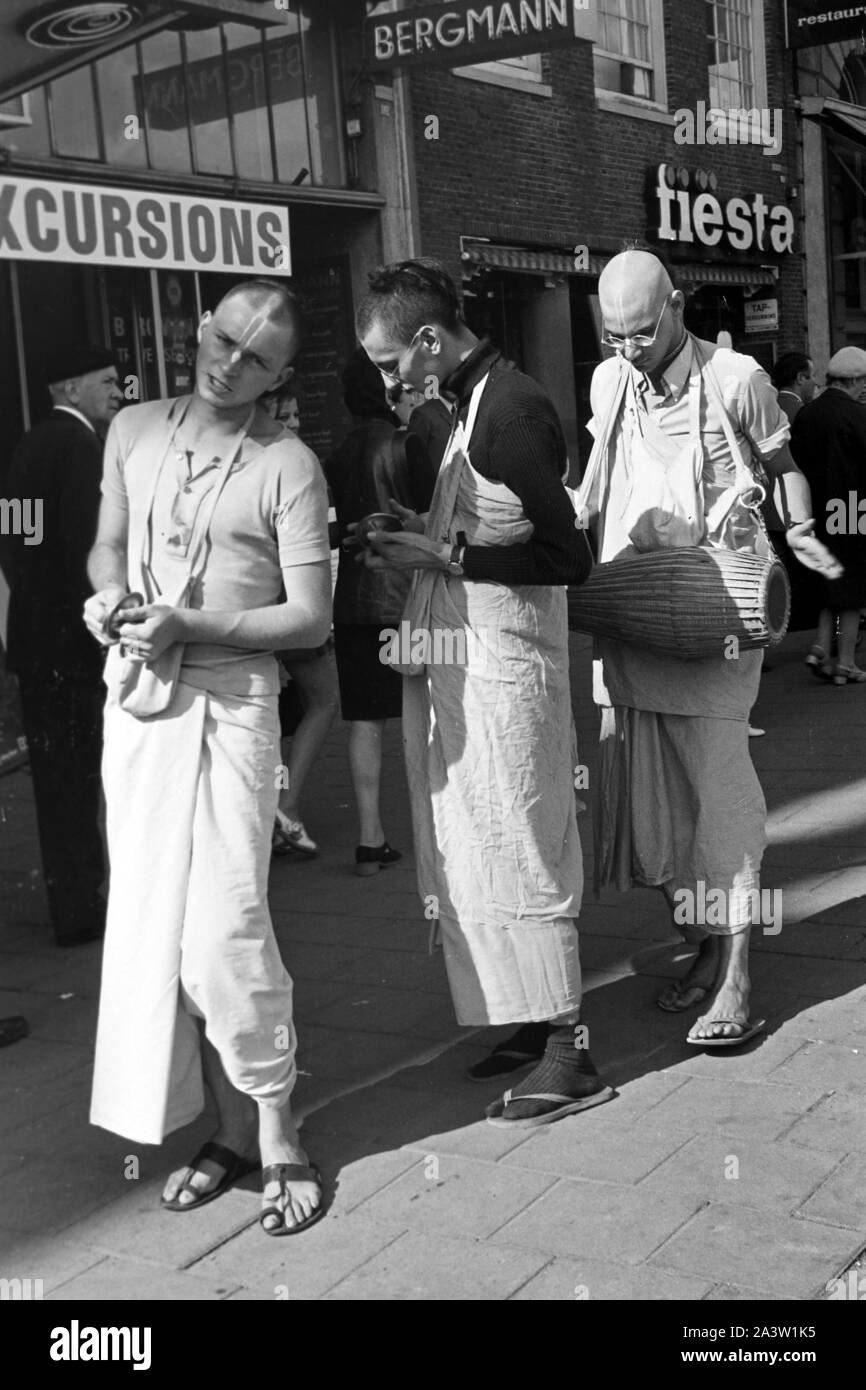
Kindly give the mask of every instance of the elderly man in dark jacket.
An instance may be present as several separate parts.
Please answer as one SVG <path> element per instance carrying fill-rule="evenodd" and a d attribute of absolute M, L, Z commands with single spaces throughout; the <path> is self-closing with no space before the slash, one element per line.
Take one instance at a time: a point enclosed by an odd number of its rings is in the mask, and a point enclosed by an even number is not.
<path fill-rule="evenodd" d="M 99 823 L 102 685 L 102 653 L 85 628 L 80 612 L 91 591 L 85 563 L 95 535 L 99 507 L 104 433 L 123 401 L 112 355 L 101 348 L 85 346 L 59 353 L 45 375 L 52 402 L 51 412 L 22 438 L 12 460 L 6 490 L 9 498 L 21 500 L 21 513 L 38 521 L 31 534 L 15 537 L 8 629 L 8 664 L 18 678 L 33 780 L 46 889 L 57 943 L 69 947 L 100 937 L 104 929 L 105 904 L 98 891 L 105 872 Z"/>

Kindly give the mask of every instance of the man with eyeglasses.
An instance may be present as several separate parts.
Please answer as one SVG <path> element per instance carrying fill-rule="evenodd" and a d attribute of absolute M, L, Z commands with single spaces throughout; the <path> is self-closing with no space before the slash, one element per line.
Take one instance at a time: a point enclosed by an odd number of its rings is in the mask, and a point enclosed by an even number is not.
<path fill-rule="evenodd" d="M 748 715 L 757 695 L 762 652 L 731 653 L 736 659 L 669 660 L 606 637 L 597 641 L 593 694 L 602 711 L 600 768 L 596 784 L 596 886 L 659 886 L 671 902 L 719 901 L 709 893 L 721 890 L 726 910 L 689 923 L 677 912 L 673 921 L 689 940 L 702 942 L 694 967 L 659 996 L 659 1007 L 674 1013 L 705 1005 L 687 1040 L 703 1047 L 726 1047 L 748 1040 L 762 1026 L 749 1018 L 748 945 L 765 837 L 766 804 L 748 752 Z M 599 279 L 599 300 L 606 330 L 602 342 L 617 354 L 595 369 L 591 391 L 595 445 L 587 466 L 586 509 L 597 530 L 600 562 L 660 549 L 707 543 L 754 549 L 759 543 L 756 521 L 735 539 L 726 492 L 737 481 L 734 442 L 748 471 L 762 469 L 780 480 L 790 549 L 804 565 L 819 572 L 833 571 L 835 560 L 813 534 L 809 488 L 787 449 L 789 427 L 768 376 L 751 357 L 696 339 L 683 325 L 684 298 L 656 255 L 632 249 L 611 259 Z"/>
<path fill-rule="evenodd" d="M 459 1023 L 524 1025 L 469 1072 L 472 1080 L 494 1079 L 534 1060 L 533 1071 L 486 1109 L 489 1122 L 503 1128 L 534 1128 L 612 1098 L 590 1060 L 580 1019 L 581 980 L 577 929 L 583 881 L 572 772 L 574 761 L 565 587 L 585 580 L 592 560 L 564 485 L 567 449 L 557 414 L 542 389 L 468 329 L 453 282 L 436 262 L 413 260 L 386 267 L 374 275 L 357 317 L 358 337 L 384 378 L 425 393 L 433 381 L 451 407 L 453 427 L 426 518 L 393 504 L 404 531 L 373 533 L 367 563 L 416 573 L 407 611 L 419 614 L 417 631 L 433 642 L 431 658 L 405 672 L 403 699 L 404 740 L 420 897 L 439 922 L 452 997 Z"/>
<path fill-rule="evenodd" d="M 289 1101 L 296 1076 L 291 980 L 283 966 L 266 903 L 271 839 L 280 782 L 277 649 L 320 646 L 330 629 L 330 572 L 325 481 L 315 456 L 257 403 L 286 380 L 301 340 L 301 319 L 294 297 L 280 282 L 256 281 L 235 286 L 200 322 L 194 394 L 171 401 L 142 404 L 121 414 L 106 444 L 99 529 L 88 567 L 96 592 L 84 608 L 89 631 L 109 650 L 103 772 L 107 804 L 111 878 L 91 1114 L 92 1123 L 148 1144 L 194 1120 L 203 1108 L 202 1071 L 216 1103 L 219 1128 L 187 1167 L 171 1175 L 161 1199 L 166 1210 L 186 1213 L 216 1197 L 260 1160 L 264 1177 L 263 1227 L 270 1235 L 294 1234 L 321 1215 L 321 1185 L 300 1144 Z M 165 710 L 143 716 L 126 708 L 117 640 L 133 658 L 150 664 L 181 643 L 181 674 Z M 193 579 L 187 608 L 168 597 Z"/>

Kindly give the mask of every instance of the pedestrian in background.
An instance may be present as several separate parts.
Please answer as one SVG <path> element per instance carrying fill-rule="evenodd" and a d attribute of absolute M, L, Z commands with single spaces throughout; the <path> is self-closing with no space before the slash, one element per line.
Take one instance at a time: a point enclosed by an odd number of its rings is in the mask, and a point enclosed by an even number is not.
<path fill-rule="evenodd" d="M 349 723 L 349 760 L 359 822 L 359 839 L 355 854 L 355 873 L 365 877 L 402 858 L 389 844 L 382 824 L 380 802 L 382 743 L 386 721 L 402 717 L 402 677 L 380 660 L 383 629 L 400 623 L 410 583 L 409 574 L 372 571 L 359 562 L 357 549 L 341 548 L 334 600 L 334 632 L 342 718 Z M 349 361 L 342 375 L 345 404 L 358 423 L 324 465 L 336 509 L 339 540 L 350 537 L 349 528 L 371 513 L 393 513 L 393 500 L 413 510 L 420 500 L 409 486 L 410 471 L 422 480 L 428 503 L 432 489 L 431 468 L 419 443 L 408 436 L 399 412 L 408 420 L 415 400 L 397 384 L 389 402 L 383 377 L 360 349 Z"/>
<path fill-rule="evenodd" d="M 34 791 L 44 876 L 54 934 L 59 946 L 75 946 L 101 937 L 105 927 L 105 900 L 99 892 L 106 874 L 100 826 L 100 764 L 102 744 L 103 659 L 81 621 L 81 609 L 90 592 L 86 564 L 99 514 L 103 437 L 123 401 L 112 353 L 85 344 L 60 351 L 46 374 L 53 409 L 18 443 L 6 483 L 9 497 L 38 500 L 43 522 L 37 544 L 15 536 L 8 630 L 8 667 L 17 674 Z"/>
<path fill-rule="evenodd" d="M 817 534 L 845 569 L 842 577 L 822 582 L 822 606 L 813 644 L 805 661 L 814 673 L 839 685 L 866 682 L 866 672 L 856 666 L 855 657 L 861 610 L 866 604 L 866 536 L 859 532 L 860 516 L 857 501 L 866 494 L 866 350 L 849 345 L 836 353 L 828 363 L 825 391 L 796 415 L 792 433 L 792 452 L 811 485 Z M 831 656 L 831 643 L 836 632 L 839 653 L 834 661 Z M 849 505 L 853 493 L 855 506 Z"/>

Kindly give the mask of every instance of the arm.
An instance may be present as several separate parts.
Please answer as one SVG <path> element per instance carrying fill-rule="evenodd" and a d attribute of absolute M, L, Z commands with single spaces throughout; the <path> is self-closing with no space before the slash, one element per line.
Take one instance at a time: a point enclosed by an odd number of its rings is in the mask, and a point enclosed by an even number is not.
<path fill-rule="evenodd" d="M 763 459 L 769 475 L 780 483 L 776 491 L 782 505 L 782 518 L 786 526 L 786 539 L 792 552 L 801 564 L 831 580 L 841 576 L 843 568 L 829 550 L 814 534 L 814 522 L 809 484 L 792 457 L 789 447 L 785 444 L 773 454 Z"/>
<path fill-rule="evenodd" d="M 113 639 L 107 637 L 103 625 L 109 613 L 127 591 L 127 558 L 128 516 L 125 500 L 121 501 L 113 491 L 104 493 L 100 508 L 96 539 L 88 557 L 87 565 L 88 575 L 96 592 L 84 604 L 84 620 L 89 631 L 103 645 L 110 645 Z"/>
<path fill-rule="evenodd" d="M 330 561 L 319 561 L 315 563 L 283 567 L 282 571 L 286 602 L 253 610 L 229 613 L 194 610 L 172 610 L 176 618 L 175 641 L 212 643 L 252 650 L 277 650 L 300 647 L 318 647 L 327 640 L 331 623 Z M 130 635 L 138 642 L 142 641 L 143 626 L 131 628 Z"/>

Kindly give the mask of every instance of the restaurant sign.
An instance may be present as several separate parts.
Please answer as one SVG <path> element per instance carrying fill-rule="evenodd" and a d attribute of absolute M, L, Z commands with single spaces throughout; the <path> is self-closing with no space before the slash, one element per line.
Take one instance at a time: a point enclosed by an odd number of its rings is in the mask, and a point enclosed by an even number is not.
<path fill-rule="evenodd" d="M 787 45 L 792 48 L 817 46 L 860 38 L 866 28 L 866 4 L 840 6 L 826 3 L 826 0 L 787 0 L 785 13 Z"/>
<path fill-rule="evenodd" d="M 455 67 L 573 45 L 576 40 L 596 40 L 598 29 L 596 0 L 492 0 L 446 2 L 367 18 L 365 26 L 365 51 L 371 67 L 378 70 L 421 64 Z"/>
<path fill-rule="evenodd" d="M 288 211 L 286 207 L 15 177 L 0 177 L 0 259 L 12 259 L 227 272 L 239 274 L 291 273 Z"/>

